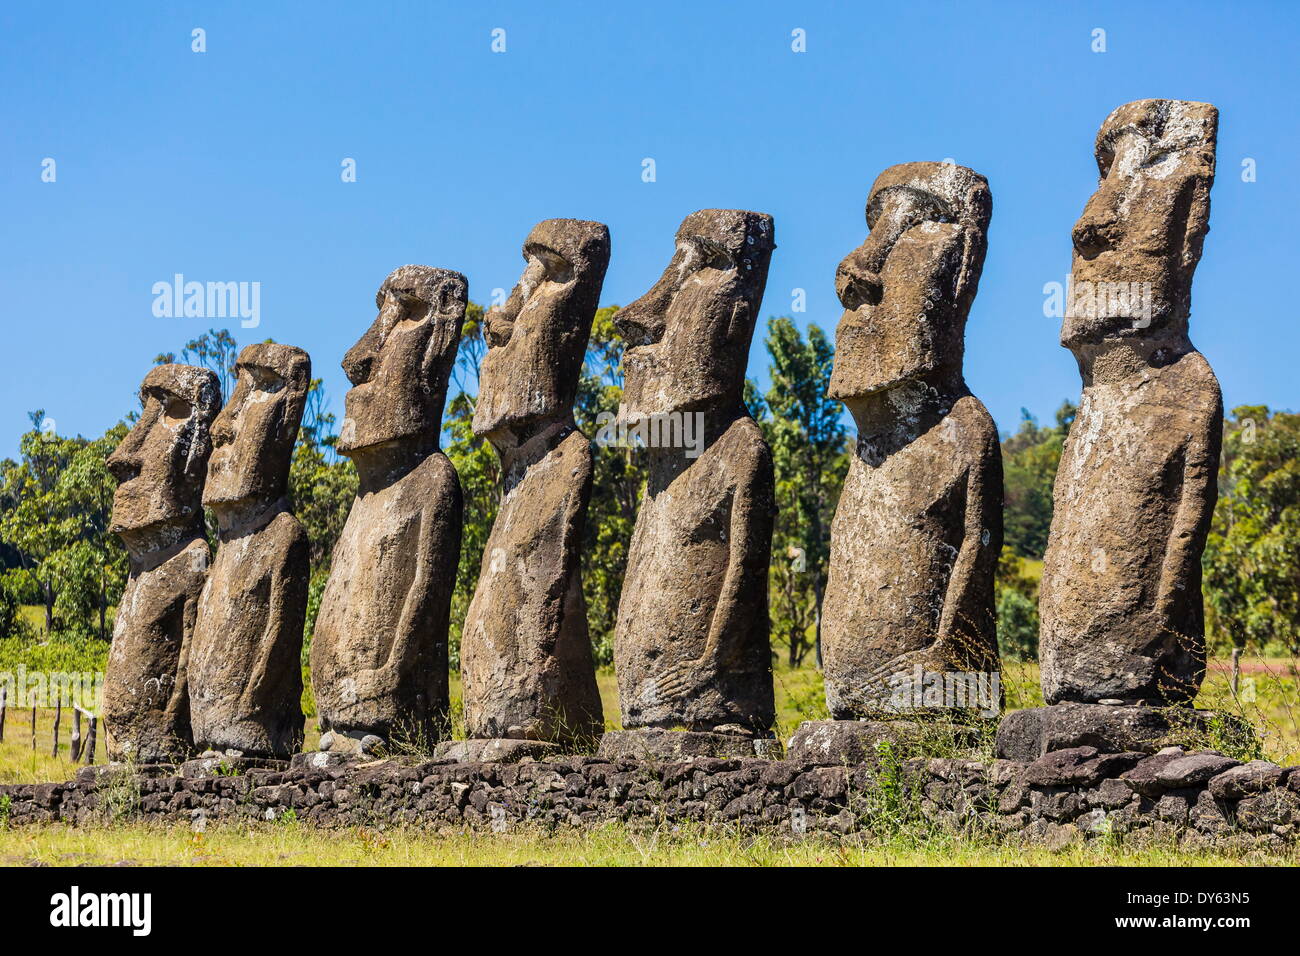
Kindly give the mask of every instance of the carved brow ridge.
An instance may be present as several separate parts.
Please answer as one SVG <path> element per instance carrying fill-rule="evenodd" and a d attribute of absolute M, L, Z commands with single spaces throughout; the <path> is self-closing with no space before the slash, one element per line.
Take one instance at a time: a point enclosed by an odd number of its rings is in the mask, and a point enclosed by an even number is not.
<path fill-rule="evenodd" d="M 868 226 L 873 229 L 879 218 L 885 197 L 899 193 L 906 193 L 921 199 L 927 204 L 933 206 L 938 214 L 941 222 L 956 221 L 956 215 L 948 202 L 936 193 L 914 186 L 903 184 L 895 184 L 883 188 L 871 198 L 868 211 Z"/>

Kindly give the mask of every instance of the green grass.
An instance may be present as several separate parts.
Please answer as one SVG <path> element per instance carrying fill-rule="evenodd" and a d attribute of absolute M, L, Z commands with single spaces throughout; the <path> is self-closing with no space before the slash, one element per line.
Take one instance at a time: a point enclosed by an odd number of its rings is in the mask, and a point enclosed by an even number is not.
<path fill-rule="evenodd" d="M 1070 847 L 1061 851 L 980 842 L 940 835 L 918 841 L 789 839 L 719 828 L 663 827 L 639 831 L 614 823 L 593 830 L 545 832 L 525 829 L 499 834 L 450 830 L 438 834 L 405 829 L 324 831 L 296 822 L 244 826 L 210 825 L 199 834 L 186 828 L 132 824 L 86 830 L 58 824 L 0 830 L 0 865 L 110 865 L 114 864 L 220 866 L 364 865 L 371 866 L 488 865 L 613 866 L 642 865 L 687 866 L 1072 866 L 1117 865 L 1178 867 L 1264 864 L 1298 865 L 1296 852 L 1269 855 L 1183 852 L 1171 846 L 1135 848 L 1097 844 Z"/>

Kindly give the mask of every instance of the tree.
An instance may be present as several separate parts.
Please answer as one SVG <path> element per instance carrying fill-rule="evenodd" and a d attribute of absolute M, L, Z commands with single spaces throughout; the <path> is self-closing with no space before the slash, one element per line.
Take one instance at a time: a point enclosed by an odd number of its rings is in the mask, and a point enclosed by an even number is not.
<path fill-rule="evenodd" d="M 1040 427 L 1035 418 L 1023 408 L 1020 430 L 1002 442 L 1004 473 L 1004 539 L 1014 552 L 1025 558 L 1040 559 L 1045 553 L 1052 515 L 1053 487 L 1065 439 L 1076 411 L 1075 406 L 1065 401 L 1056 412 L 1056 427 Z"/>
<path fill-rule="evenodd" d="M 107 610 L 120 594 L 126 575 L 126 554 L 116 537 L 108 532 L 116 484 L 103 464 L 127 431 L 121 422 L 96 441 L 59 436 L 40 409 L 30 415 L 33 427 L 20 441 L 21 462 L 11 463 L 3 470 L 4 487 L 0 495 L 6 506 L 0 516 L 0 536 L 17 554 L 19 574 L 43 604 L 46 634 L 62 629 L 84 632 L 95 631 L 102 640 L 109 636 Z"/>
<path fill-rule="evenodd" d="M 613 661 L 613 638 L 630 544 L 645 480 L 645 465 L 631 447 L 599 446 L 594 449 L 593 489 L 586 521 L 582 559 L 584 597 L 587 607 L 589 633 L 597 663 L 608 665 Z M 616 414 L 622 395 L 624 342 L 612 323 L 619 306 L 613 305 L 600 308 L 595 315 L 575 405 L 576 422 L 589 438 L 597 437 L 605 416 Z"/>
<path fill-rule="evenodd" d="M 462 542 L 450 616 L 449 652 L 453 667 L 458 665 L 460 641 L 465 618 L 476 587 L 484 551 L 499 504 L 499 461 L 488 441 L 473 435 L 472 424 L 476 395 L 468 391 L 469 387 L 477 388 L 479 370 L 486 346 L 482 328 L 484 309 L 472 301 L 467 305 L 453 376 L 459 390 L 448 404 L 441 429 L 448 439 L 443 449 L 458 473 L 463 499 Z"/>
<path fill-rule="evenodd" d="M 770 417 L 763 414 L 759 421 L 773 454 L 777 503 L 780 516 L 775 524 L 770 572 L 770 601 L 774 640 L 787 646 L 789 666 L 799 666 L 819 639 L 820 609 L 828 572 L 831 523 L 850 458 L 840 402 L 827 397 L 834 356 L 833 344 L 818 326 L 810 323 L 806 343 L 789 317 L 770 318 L 766 343 L 771 362 L 769 371 L 772 385 L 763 400 Z M 747 402 L 753 403 L 756 389 L 747 389 Z"/>
<path fill-rule="evenodd" d="M 1219 474 L 1219 494 L 1203 559 L 1209 635 L 1216 644 L 1242 646 L 1252 642 L 1262 650 L 1269 645 L 1295 653 L 1300 650 L 1300 415 L 1271 411 L 1265 406 L 1239 406 L 1225 423 L 1223 458 Z"/>

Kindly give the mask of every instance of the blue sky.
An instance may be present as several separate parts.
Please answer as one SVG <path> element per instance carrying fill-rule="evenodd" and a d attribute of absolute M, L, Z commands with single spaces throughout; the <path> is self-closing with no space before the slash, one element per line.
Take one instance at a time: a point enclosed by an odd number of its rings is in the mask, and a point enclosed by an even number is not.
<path fill-rule="evenodd" d="M 1004 431 L 1016 428 L 1022 406 L 1045 420 L 1081 387 L 1072 357 L 1058 345 L 1058 320 L 1043 316 L 1043 285 L 1069 272 L 1071 227 L 1096 183 L 1092 138 L 1111 108 L 1138 97 L 1209 100 L 1222 111 L 1210 233 L 1193 290 L 1192 337 L 1221 378 L 1227 403 L 1295 408 L 1300 335 L 1289 277 L 1296 273 L 1300 170 L 1300 3 L 930 4 L 513 3 L 115 4 L 6 3 L 0 13 L 0 315 L 0 455 L 13 455 L 30 410 L 43 406 L 64 434 L 97 435 L 135 405 L 134 393 L 156 352 L 174 350 L 212 324 L 231 326 L 241 344 L 270 337 L 308 349 L 338 411 L 346 385 L 338 360 L 374 318 L 373 292 L 390 269 L 410 261 L 463 271 L 477 302 L 518 279 L 520 243 L 534 222 L 551 216 L 598 219 L 611 227 L 613 253 L 601 301 L 626 304 L 649 288 L 669 259 L 676 225 L 701 207 L 751 208 L 774 215 L 777 241 L 762 316 L 790 313 L 793 288 L 806 289 L 808 310 L 794 317 L 832 331 L 840 312 L 832 287 L 836 263 L 865 237 L 864 199 L 876 174 L 899 161 L 953 159 L 986 175 L 995 196 L 988 257 L 967 333 L 967 379 Z M 261 282 L 261 327 L 245 331 L 234 321 L 155 317 L 152 287 L 179 272 L 189 280 Z M 757 334 L 750 372 L 765 382 L 767 358 Z M 207 53 L 191 52 L 191 30 L 205 29 Z M 356 159 L 357 182 L 341 182 L 343 159 Z M 657 182 L 642 182 L 643 158 L 655 159 Z M 806 30 L 806 53 L 791 51 L 793 29 Z M 506 53 L 491 51 L 493 29 L 505 29 Z M 1106 53 L 1091 51 L 1095 28 L 1106 30 Z M 56 160 L 56 182 L 41 182 L 45 158 Z M 1255 160 L 1257 181 L 1242 182 L 1241 162 Z"/>

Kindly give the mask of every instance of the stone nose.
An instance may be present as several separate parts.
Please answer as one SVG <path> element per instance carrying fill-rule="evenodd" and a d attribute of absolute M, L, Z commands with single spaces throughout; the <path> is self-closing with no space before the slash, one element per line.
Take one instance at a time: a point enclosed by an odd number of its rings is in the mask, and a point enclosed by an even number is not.
<path fill-rule="evenodd" d="M 613 322 L 620 335 L 632 346 L 649 345 L 658 342 L 662 337 L 665 329 L 663 317 L 671 297 L 672 287 L 661 280 L 651 291 L 615 314 Z"/>
<path fill-rule="evenodd" d="M 105 461 L 106 468 L 120 485 L 139 476 L 142 467 L 142 463 L 139 453 L 138 444 L 129 434 L 111 455 Z"/>
<path fill-rule="evenodd" d="M 1089 201 L 1072 231 L 1072 240 L 1075 248 L 1084 259 L 1091 259 L 1103 252 L 1115 248 L 1118 242 L 1120 233 L 1120 221 L 1113 192 L 1103 186 Z"/>
<path fill-rule="evenodd" d="M 361 341 L 348 350 L 343 359 L 341 365 L 350 382 L 355 386 L 367 383 L 371 379 L 377 357 L 375 349 L 371 345 L 369 332 Z"/>
<path fill-rule="evenodd" d="M 879 303 L 883 294 L 883 282 L 877 269 L 871 267 L 874 263 L 869 246 L 865 243 L 844 259 L 837 268 L 835 283 L 836 293 L 845 309 L 855 310 L 865 305 L 874 305 Z"/>

